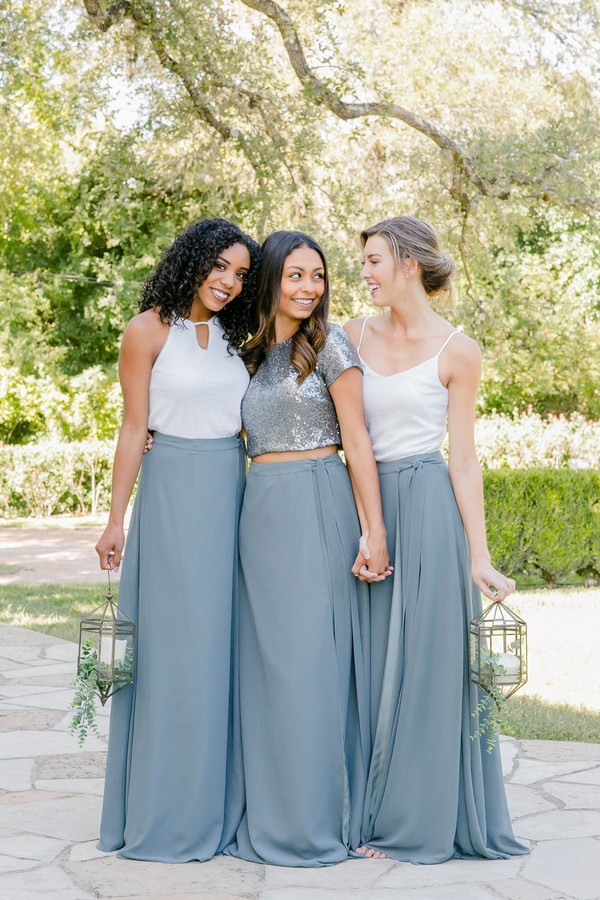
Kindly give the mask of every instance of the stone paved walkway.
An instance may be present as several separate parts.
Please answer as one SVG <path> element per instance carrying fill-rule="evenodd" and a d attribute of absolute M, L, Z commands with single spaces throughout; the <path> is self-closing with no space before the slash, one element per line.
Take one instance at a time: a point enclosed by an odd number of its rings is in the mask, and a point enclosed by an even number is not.
<path fill-rule="evenodd" d="M 107 710 L 99 710 L 101 739 L 90 739 L 82 751 L 68 731 L 76 645 L 25 629 L 1 625 L 0 630 L 0 896 L 5 900 L 87 900 L 91 898 L 134 898 L 138 900 L 342 900 L 598 900 L 600 896 L 600 745 L 503 739 L 502 746 L 508 795 L 517 835 L 533 847 L 532 856 L 504 861 L 452 861 L 435 867 L 374 860 L 350 861 L 328 869 L 308 870 L 266 867 L 222 857 L 203 864 L 170 865 L 127 861 L 96 851 L 108 721 Z"/>

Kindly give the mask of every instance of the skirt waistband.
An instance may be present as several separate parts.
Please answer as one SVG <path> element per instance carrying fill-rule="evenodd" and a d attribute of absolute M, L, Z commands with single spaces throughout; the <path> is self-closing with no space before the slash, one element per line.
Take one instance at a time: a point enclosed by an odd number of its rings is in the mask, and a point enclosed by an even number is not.
<path fill-rule="evenodd" d="M 397 473 L 404 470 L 413 469 L 420 469 L 427 464 L 445 464 L 444 458 L 441 452 L 436 451 L 425 453 L 412 455 L 394 460 L 377 462 L 377 467 L 380 474 Z"/>
<path fill-rule="evenodd" d="M 188 438 L 171 435 L 158 432 L 154 432 L 154 446 L 161 447 L 184 450 L 195 452 L 208 452 L 232 450 L 236 450 L 243 446 L 242 440 L 239 434 L 230 437 L 214 438 Z"/>
<path fill-rule="evenodd" d="M 325 457 L 313 459 L 308 458 L 282 462 L 262 463 L 251 462 L 249 469 L 249 474 L 253 477 L 283 475 L 298 472 L 305 472 L 313 470 L 317 471 L 326 469 L 332 466 L 343 466 L 344 464 L 338 453 L 333 453 Z"/>

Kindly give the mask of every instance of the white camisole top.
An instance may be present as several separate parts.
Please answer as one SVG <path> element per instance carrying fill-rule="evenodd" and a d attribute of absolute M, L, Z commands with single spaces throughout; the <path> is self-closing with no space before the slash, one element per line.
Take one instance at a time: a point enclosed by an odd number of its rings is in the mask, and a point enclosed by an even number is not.
<path fill-rule="evenodd" d="M 243 362 L 234 349 L 229 354 L 223 328 L 214 315 L 206 322 L 179 321 L 169 327 L 167 339 L 152 368 L 149 390 L 149 429 L 175 436 L 187 438 L 215 438 L 230 437 L 238 434 L 241 428 L 241 402 L 249 384 L 249 376 Z M 199 346 L 196 333 L 197 327 L 208 328 L 209 338 L 206 350 Z"/>
<path fill-rule="evenodd" d="M 364 372 L 363 385 L 365 416 L 375 458 L 379 462 L 388 461 L 418 454 L 439 451 L 445 438 L 448 403 L 448 390 L 440 381 L 438 368 L 440 355 L 454 335 L 460 332 L 456 331 L 450 334 L 436 355 L 415 366 L 401 372 L 386 376 L 377 373 L 360 357 Z M 369 317 L 364 320 L 358 346 L 359 357 L 367 321 Z"/>

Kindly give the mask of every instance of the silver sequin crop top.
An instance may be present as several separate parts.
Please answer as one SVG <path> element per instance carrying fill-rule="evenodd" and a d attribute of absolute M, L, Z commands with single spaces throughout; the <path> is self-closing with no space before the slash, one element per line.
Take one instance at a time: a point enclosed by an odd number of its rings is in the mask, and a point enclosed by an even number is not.
<path fill-rule="evenodd" d="M 325 346 L 319 354 L 317 368 L 299 385 L 297 379 L 299 374 L 290 363 L 292 339 L 285 340 L 272 346 L 251 381 L 242 403 L 242 420 L 247 434 L 248 456 L 254 457 L 264 453 L 307 450 L 341 443 L 339 427 L 333 402 L 328 388 L 346 369 L 356 367 L 362 370 L 357 351 L 340 325 L 330 324 Z"/>

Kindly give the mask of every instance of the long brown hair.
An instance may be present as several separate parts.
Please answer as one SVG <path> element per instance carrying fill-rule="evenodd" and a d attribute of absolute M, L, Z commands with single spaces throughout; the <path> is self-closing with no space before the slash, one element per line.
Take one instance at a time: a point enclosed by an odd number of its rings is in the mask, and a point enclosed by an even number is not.
<path fill-rule="evenodd" d="M 308 235 L 298 231 L 277 231 L 268 236 L 262 245 L 257 294 L 257 312 L 258 324 L 256 332 L 243 348 L 242 356 L 250 375 L 255 374 L 269 348 L 275 344 L 275 319 L 279 306 L 282 275 L 286 260 L 293 251 L 301 247 L 305 247 L 315 250 L 320 256 L 324 272 L 324 293 L 316 308 L 308 319 L 302 321 L 292 340 L 291 364 L 298 373 L 299 385 L 316 369 L 319 353 L 324 347 L 328 333 L 329 287 L 327 264 L 323 251 L 317 242 Z"/>

